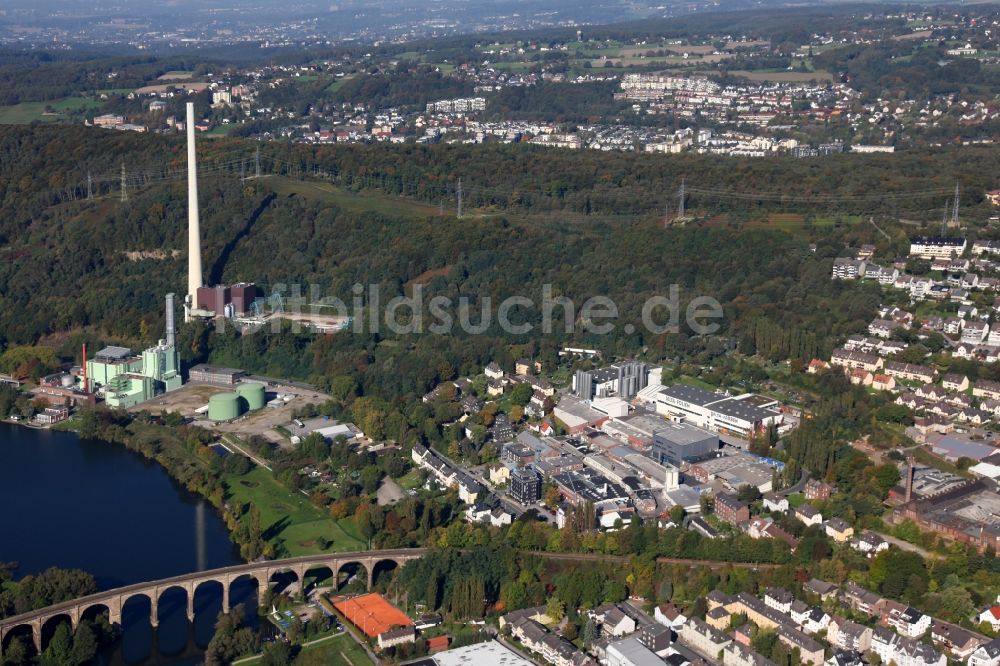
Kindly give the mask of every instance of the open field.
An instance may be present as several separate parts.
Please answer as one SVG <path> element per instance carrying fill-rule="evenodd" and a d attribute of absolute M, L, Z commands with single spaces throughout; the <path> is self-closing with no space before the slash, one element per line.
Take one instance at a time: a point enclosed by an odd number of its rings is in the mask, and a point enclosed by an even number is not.
<path fill-rule="evenodd" d="M 438 215 L 438 208 L 430 205 L 399 197 L 393 197 L 385 194 L 353 193 L 326 183 L 293 180 L 285 177 L 268 178 L 269 187 L 279 195 L 297 195 L 339 206 L 351 210 L 372 212 L 395 216 L 401 215 L 430 216 Z"/>
<path fill-rule="evenodd" d="M 603 68 L 608 63 L 625 67 L 635 65 L 655 65 L 660 64 L 667 65 L 690 64 L 714 64 L 731 58 L 733 56 L 726 54 L 709 54 L 703 55 L 696 55 L 686 58 L 681 55 L 645 57 L 610 57 L 606 59 L 592 59 L 591 68 Z"/>
<path fill-rule="evenodd" d="M 226 477 L 224 481 L 229 498 L 244 503 L 251 503 L 259 509 L 263 532 L 270 542 L 281 546 L 280 550 L 292 557 L 326 552 L 339 552 L 365 549 L 365 542 L 361 539 L 353 520 L 345 519 L 338 521 L 329 518 L 323 511 L 311 504 L 304 495 L 292 493 L 277 481 L 269 471 L 258 467 L 242 477 Z M 327 550 L 321 549 L 319 543 L 320 538 L 333 543 Z"/>
<path fill-rule="evenodd" d="M 54 122 L 63 117 L 63 113 L 71 110 L 96 108 L 98 104 L 92 99 L 84 97 L 73 97 L 50 102 L 27 102 L 15 105 L 0 107 L 0 124 L 29 124 L 34 121 L 49 122 Z M 49 114 L 45 112 L 46 106 L 50 106 L 57 112 Z"/>
<path fill-rule="evenodd" d="M 776 71 L 740 70 L 735 70 L 729 73 L 733 76 L 743 77 L 753 81 L 759 81 L 793 83 L 799 82 L 803 83 L 812 81 L 825 82 L 833 81 L 833 74 L 823 70 L 818 70 L 814 72 Z"/>
<path fill-rule="evenodd" d="M 365 652 L 348 633 L 343 632 L 335 635 L 328 636 L 311 641 L 299 647 L 295 658 L 292 662 L 293 666 L 375 666 Z M 261 655 L 240 660 L 234 663 L 248 665 L 258 663 L 262 661 Z"/>
<path fill-rule="evenodd" d="M 332 638 L 303 647 L 293 662 L 293 666 L 374 666 L 371 660 L 366 653 L 349 634 L 343 633 Z"/>
<path fill-rule="evenodd" d="M 144 86 L 135 90 L 135 94 L 150 94 L 164 92 L 171 88 L 181 90 L 188 90 L 198 92 L 206 90 L 210 85 L 205 82 L 191 82 L 180 81 L 171 83 Z"/>
<path fill-rule="evenodd" d="M 170 81 L 187 80 L 193 78 L 194 72 L 186 71 L 172 70 L 174 71 L 169 71 L 157 77 L 157 80 L 162 81 Z"/>

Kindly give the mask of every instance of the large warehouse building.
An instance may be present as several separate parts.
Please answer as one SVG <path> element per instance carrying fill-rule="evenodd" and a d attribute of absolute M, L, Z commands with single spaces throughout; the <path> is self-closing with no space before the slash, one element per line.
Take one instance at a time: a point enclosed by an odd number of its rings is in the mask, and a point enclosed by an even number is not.
<path fill-rule="evenodd" d="M 734 397 L 708 391 L 693 386 L 678 384 L 659 391 L 656 400 L 657 412 L 674 420 L 682 421 L 717 432 L 747 438 L 771 425 L 780 425 L 784 419 L 777 401 L 751 394 L 746 394 Z"/>
<path fill-rule="evenodd" d="M 671 465 L 678 467 L 685 461 L 703 457 L 719 450 L 720 442 L 719 437 L 703 430 L 683 423 L 673 423 L 657 430 L 653 435 L 653 441 L 650 457 L 662 465 Z"/>

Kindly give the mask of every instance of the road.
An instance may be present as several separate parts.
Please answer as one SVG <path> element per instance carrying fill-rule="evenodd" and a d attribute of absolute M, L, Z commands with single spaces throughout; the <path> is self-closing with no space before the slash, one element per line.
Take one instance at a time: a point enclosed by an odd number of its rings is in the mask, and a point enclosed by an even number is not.
<path fill-rule="evenodd" d="M 941 559 L 941 555 L 929 551 L 919 546 L 884 533 L 872 531 L 876 534 L 886 540 L 890 544 L 899 548 L 902 550 L 916 553 L 927 559 Z"/>
<path fill-rule="evenodd" d="M 728 566 L 741 569 L 764 570 L 775 569 L 786 565 L 781 564 L 742 562 L 733 562 L 717 560 L 707 560 L 664 557 L 657 557 L 656 562 L 663 564 L 677 564 L 693 566 L 703 566 L 720 568 Z M 521 551 L 545 559 L 564 561 L 625 563 L 630 560 L 630 556 L 622 556 L 587 553 L 559 553 L 544 551 Z"/>

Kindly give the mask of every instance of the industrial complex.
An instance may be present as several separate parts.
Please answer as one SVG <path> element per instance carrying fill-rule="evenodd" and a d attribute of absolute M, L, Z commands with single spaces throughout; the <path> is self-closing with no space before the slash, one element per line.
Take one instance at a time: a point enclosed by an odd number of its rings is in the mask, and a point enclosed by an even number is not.
<path fill-rule="evenodd" d="M 156 345 L 147 349 L 140 355 L 134 355 L 129 348 L 111 346 L 104 348 L 91 360 L 84 360 L 83 384 L 85 392 L 95 391 L 109 406 L 126 408 L 150 400 L 157 395 L 178 389 L 182 384 L 178 354 L 175 345 L 174 293 L 166 296 L 166 335 Z"/>

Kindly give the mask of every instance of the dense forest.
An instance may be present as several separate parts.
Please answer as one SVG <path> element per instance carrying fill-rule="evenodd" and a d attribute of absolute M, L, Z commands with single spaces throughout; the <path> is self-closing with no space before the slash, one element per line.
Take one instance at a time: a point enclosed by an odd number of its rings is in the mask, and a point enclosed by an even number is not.
<path fill-rule="evenodd" d="M 475 313 L 489 295 L 495 305 L 508 296 L 523 295 L 540 303 L 544 284 L 579 308 L 590 296 L 607 295 L 619 306 L 619 324 L 611 335 L 588 334 L 578 324 L 574 333 L 555 332 L 542 342 L 552 346 L 569 340 L 624 356 L 645 348 L 656 358 L 705 348 L 706 342 L 684 327 L 676 334 L 654 335 L 639 324 L 644 301 L 677 285 L 682 308 L 695 296 L 711 296 L 723 305 L 720 335 L 735 339 L 744 350 L 771 358 L 807 358 L 828 351 L 840 335 L 858 332 L 879 301 L 878 290 L 830 282 L 830 264 L 846 239 L 867 239 L 875 230 L 830 227 L 795 236 L 759 223 L 743 230 L 736 209 L 730 223 L 664 228 L 657 217 L 565 217 L 559 212 L 590 208 L 621 213 L 661 204 L 666 184 L 694 172 L 740 190 L 877 193 L 881 187 L 912 188 L 961 177 L 971 185 L 988 181 L 994 150 L 986 148 L 879 158 L 845 157 L 821 161 L 739 162 L 696 156 L 669 159 L 538 150 L 515 146 L 479 149 L 439 147 L 268 147 L 273 164 L 293 164 L 304 175 L 314 167 L 338 172 L 343 188 L 433 199 L 434 183 L 445 186 L 458 173 L 470 184 L 469 208 L 493 205 L 500 214 L 453 219 L 413 206 L 389 210 L 363 209 L 311 194 L 310 187 L 274 190 L 282 181 L 264 179 L 243 184 L 235 177 L 213 173 L 209 164 L 243 145 L 232 140 L 206 146 L 202 183 L 203 254 L 209 278 L 222 281 L 254 280 L 268 293 L 279 285 L 318 285 L 319 295 L 352 303 L 354 284 L 378 284 L 383 302 L 422 284 L 425 297 L 468 298 Z M 114 171 L 120 158 L 179 167 L 180 144 L 162 137 L 138 137 L 96 130 L 37 127 L 0 129 L 0 314 L 0 343 L 9 346 L 54 341 L 62 354 L 73 355 L 80 342 L 120 341 L 136 346 L 153 342 L 162 330 L 162 295 L 183 287 L 186 208 L 183 187 L 177 179 L 133 189 L 126 205 L 111 190 L 88 202 L 66 185 L 89 167 L 96 173 Z M 494 319 L 482 335 L 342 335 L 327 337 L 268 331 L 241 338 L 231 331 L 184 330 L 186 362 L 212 360 L 259 371 L 302 378 L 353 375 L 359 384 L 380 383 L 387 397 L 423 392 L 450 373 L 467 372 L 500 354 L 511 341 L 532 341 L 539 333 L 511 337 L 498 328 Z M 475 191 L 477 181 L 511 192 L 506 198 Z M 522 313 L 528 323 L 539 324 L 538 307 Z M 806 246 L 810 234 L 818 241 L 815 253 Z M 861 162 L 869 173 L 864 180 L 857 175 Z"/>
<path fill-rule="evenodd" d="M 233 178 L 204 178 L 202 186 L 205 273 L 223 281 L 254 280 L 267 292 L 278 284 L 317 285 L 321 295 L 352 302 L 354 284 L 378 284 L 384 302 L 422 282 L 425 297 L 468 298 L 475 313 L 488 295 L 495 305 L 508 296 L 523 295 L 540 304 L 545 284 L 554 296 L 569 297 L 576 307 L 576 331 L 567 335 L 558 326 L 549 342 L 572 341 L 625 355 L 647 346 L 653 354 L 664 354 L 703 344 L 685 328 L 675 335 L 652 335 L 639 320 L 645 299 L 677 287 L 682 308 L 695 296 L 712 296 L 724 306 L 721 334 L 735 337 L 752 325 L 753 345 L 805 359 L 830 349 L 836 337 L 853 331 L 870 316 L 878 300 L 875 290 L 847 289 L 829 280 L 830 263 L 840 247 L 826 240 L 814 254 L 801 239 L 776 230 L 697 226 L 664 230 L 659 222 L 536 222 L 532 217 L 452 219 L 401 212 L 397 215 L 351 209 L 303 195 L 272 196 L 266 179 L 246 188 Z M 60 175 L 52 169 L 23 173 L 43 160 L 23 150 L 8 152 L 26 157 L 4 181 L 1 254 L 7 259 L 0 267 L 0 336 L 10 345 L 35 343 L 50 334 L 85 329 L 98 338 L 150 343 L 162 328 L 162 294 L 182 290 L 184 270 L 185 208 L 182 188 L 176 184 L 140 189 L 125 206 L 109 198 L 46 207 L 32 195 L 36 182 L 45 183 Z M 211 350 L 212 359 L 266 372 L 301 377 L 364 373 L 384 358 L 410 366 L 402 357 L 415 350 L 441 357 L 447 364 L 416 362 L 412 372 L 384 373 L 394 385 L 390 395 L 424 391 L 442 376 L 439 367 L 467 371 L 519 336 L 505 335 L 494 319 L 481 336 L 404 336 L 395 344 L 375 344 L 392 333 L 323 337 L 265 332 L 241 340 L 231 332 L 185 332 L 193 337 L 184 355 L 195 362 Z M 607 295 L 617 303 L 621 319 L 612 336 L 587 333 L 579 327 L 579 309 L 590 296 Z M 518 166 L 503 172 L 520 178 L 521 166 L 541 172 L 549 153 L 513 150 L 497 153 Z M 537 326 L 522 342 L 537 337 L 540 307 L 526 310 L 524 320 Z M 169 156 L 172 145 L 153 145 Z M 637 328 L 626 334 L 626 322 Z"/>

